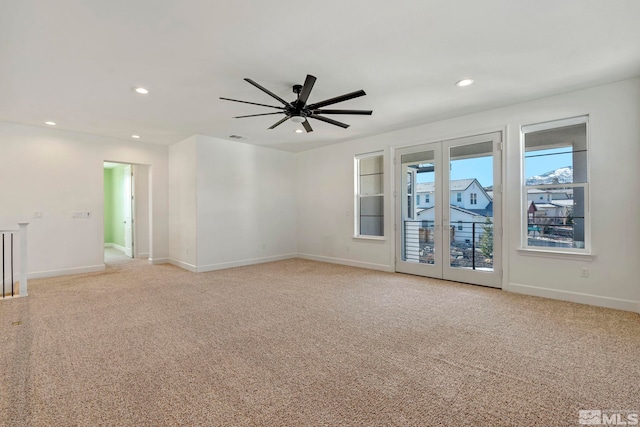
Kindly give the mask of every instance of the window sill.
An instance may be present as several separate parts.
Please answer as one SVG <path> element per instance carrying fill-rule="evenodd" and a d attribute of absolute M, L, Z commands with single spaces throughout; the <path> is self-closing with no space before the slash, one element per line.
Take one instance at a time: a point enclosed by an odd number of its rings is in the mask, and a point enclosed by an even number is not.
<path fill-rule="evenodd" d="M 519 255 L 540 257 L 561 259 L 572 260 L 589 261 L 590 262 L 594 260 L 596 256 L 594 254 L 586 253 L 567 252 L 561 251 L 540 250 L 534 249 L 526 249 L 522 248 L 517 250 Z"/>
<path fill-rule="evenodd" d="M 382 236 L 360 236 L 356 235 L 351 237 L 355 240 L 370 241 L 376 241 L 381 242 L 386 241 L 386 237 Z"/>

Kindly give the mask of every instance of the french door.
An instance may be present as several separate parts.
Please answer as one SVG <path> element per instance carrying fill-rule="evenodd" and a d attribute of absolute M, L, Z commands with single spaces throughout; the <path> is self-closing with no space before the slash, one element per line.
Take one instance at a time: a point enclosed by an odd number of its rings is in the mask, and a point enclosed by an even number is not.
<path fill-rule="evenodd" d="M 501 207 L 502 201 L 501 132 L 425 144 L 397 149 L 395 155 L 396 262 L 395 269 L 400 272 L 501 288 Z"/>

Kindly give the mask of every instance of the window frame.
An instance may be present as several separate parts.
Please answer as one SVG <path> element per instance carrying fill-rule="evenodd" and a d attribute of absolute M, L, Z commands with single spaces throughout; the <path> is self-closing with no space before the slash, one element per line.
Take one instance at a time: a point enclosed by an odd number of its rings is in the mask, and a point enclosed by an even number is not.
<path fill-rule="evenodd" d="M 373 152 L 354 155 L 354 231 L 353 238 L 367 240 L 386 240 L 385 214 L 386 207 L 384 203 L 385 199 L 385 182 L 384 178 L 386 165 L 385 152 L 382 150 Z M 372 198 L 375 197 L 382 197 L 382 208 L 381 218 L 382 224 L 382 235 L 376 235 L 360 234 L 361 226 L 360 222 L 361 214 L 360 210 L 362 198 Z M 382 163 L 380 175 L 382 183 L 381 193 L 361 195 L 360 168 L 360 160 L 380 156 Z"/>
<path fill-rule="evenodd" d="M 591 235 L 590 188 L 591 173 L 590 146 L 590 133 L 589 114 L 573 117 L 525 125 L 520 126 L 521 192 L 521 247 L 517 252 L 563 257 L 561 256 L 591 257 L 592 248 Z M 531 133 L 562 128 L 581 124 L 585 125 L 586 177 L 585 182 L 580 182 L 530 185 L 526 185 L 526 135 Z M 548 190 L 556 187 L 575 188 L 582 188 L 584 195 L 583 205 L 584 213 L 584 236 L 583 247 L 568 247 L 542 246 L 528 245 L 529 232 L 528 208 L 529 204 L 528 196 L 531 189 Z"/>

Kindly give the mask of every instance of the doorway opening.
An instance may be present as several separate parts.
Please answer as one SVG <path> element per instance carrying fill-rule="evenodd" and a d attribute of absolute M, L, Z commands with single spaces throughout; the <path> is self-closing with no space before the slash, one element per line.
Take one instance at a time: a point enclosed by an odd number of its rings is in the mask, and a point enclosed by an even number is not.
<path fill-rule="evenodd" d="M 103 165 L 104 184 L 104 261 L 106 265 L 120 264 L 130 262 L 134 259 L 149 258 L 149 166 L 105 161 Z"/>

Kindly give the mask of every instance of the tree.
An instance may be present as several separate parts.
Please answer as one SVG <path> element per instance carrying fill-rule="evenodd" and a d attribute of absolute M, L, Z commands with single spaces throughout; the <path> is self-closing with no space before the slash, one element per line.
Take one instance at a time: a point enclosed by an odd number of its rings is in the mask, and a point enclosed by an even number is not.
<path fill-rule="evenodd" d="M 493 225 L 490 217 L 487 217 L 485 222 L 482 227 L 483 229 L 483 233 L 480 239 L 479 243 L 480 249 L 485 258 L 493 259 Z"/>
<path fill-rule="evenodd" d="M 565 213 L 566 221 L 565 219 L 565 224 L 568 225 L 573 225 L 574 223 L 573 211 L 573 207 L 571 206 L 570 206 L 566 208 Z"/>

